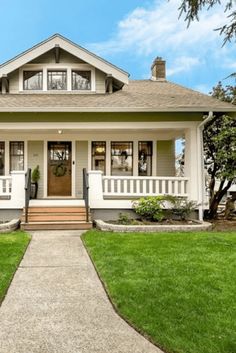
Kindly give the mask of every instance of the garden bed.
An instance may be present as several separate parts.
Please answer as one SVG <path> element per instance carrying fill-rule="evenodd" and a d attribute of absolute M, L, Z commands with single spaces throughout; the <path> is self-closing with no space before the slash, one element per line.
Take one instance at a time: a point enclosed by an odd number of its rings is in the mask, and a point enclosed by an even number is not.
<path fill-rule="evenodd" d="M 19 228 L 20 220 L 18 219 L 13 219 L 13 220 L 6 222 L 0 222 L 0 233 L 7 233 L 11 231 L 13 231 Z"/>
<path fill-rule="evenodd" d="M 190 220 L 188 221 L 179 221 L 175 220 L 158 222 L 159 223 L 153 222 L 146 222 L 134 221 L 139 224 L 130 224 L 126 225 L 122 224 L 118 224 L 118 222 L 105 222 L 101 220 L 95 220 L 96 227 L 103 231 L 126 232 L 168 232 L 183 231 L 181 232 L 190 231 L 200 231 L 209 230 L 212 228 L 212 224 L 208 222 L 202 222 Z"/>

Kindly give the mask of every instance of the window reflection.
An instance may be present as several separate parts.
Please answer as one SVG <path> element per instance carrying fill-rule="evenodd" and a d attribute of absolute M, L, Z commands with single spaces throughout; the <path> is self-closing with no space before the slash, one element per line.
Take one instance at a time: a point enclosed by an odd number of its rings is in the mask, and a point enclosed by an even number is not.
<path fill-rule="evenodd" d="M 139 160 L 138 162 L 139 176 L 151 176 L 152 174 L 152 142 L 150 141 L 145 141 L 143 142 L 139 142 Z"/>
<path fill-rule="evenodd" d="M 10 142 L 10 171 L 24 170 L 24 142 Z"/>
<path fill-rule="evenodd" d="M 42 90 L 43 86 L 43 72 L 41 71 L 24 71 L 23 74 L 24 90 Z"/>
<path fill-rule="evenodd" d="M 101 170 L 105 175 L 105 169 L 106 151 L 106 142 L 92 142 L 92 169 L 95 170 Z"/>
<path fill-rule="evenodd" d="M 72 72 L 72 90 L 91 90 L 91 72 L 89 71 L 81 71 L 75 70 L 73 71 Z"/>
<path fill-rule="evenodd" d="M 111 142 L 111 173 L 112 175 L 123 176 L 121 175 L 128 176 L 132 176 L 133 170 L 133 143 L 131 142 Z"/>
<path fill-rule="evenodd" d="M 65 71 L 48 71 L 48 90 L 66 90 L 67 88 L 67 72 Z"/>

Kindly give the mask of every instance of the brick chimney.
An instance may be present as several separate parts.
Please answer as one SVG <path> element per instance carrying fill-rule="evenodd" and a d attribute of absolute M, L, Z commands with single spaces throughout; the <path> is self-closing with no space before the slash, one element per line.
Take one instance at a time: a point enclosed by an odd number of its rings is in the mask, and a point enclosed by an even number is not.
<path fill-rule="evenodd" d="M 151 67 L 152 75 L 151 79 L 154 81 L 166 81 L 166 64 L 165 60 L 164 60 L 160 57 L 156 57 L 156 58 L 153 63 Z"/>

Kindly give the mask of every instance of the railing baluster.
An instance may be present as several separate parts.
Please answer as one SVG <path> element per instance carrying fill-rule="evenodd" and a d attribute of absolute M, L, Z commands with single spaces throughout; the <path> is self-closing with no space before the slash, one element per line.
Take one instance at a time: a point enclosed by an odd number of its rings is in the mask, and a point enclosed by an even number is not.
<path fill-rule="evenodd" d="M 113 194 L 115 191 L 115 181 L 116 180 L 112 179 L 110 181 L 111 186 L 110 184 L 110 192 Z"/>
<path fill-rule="evenodd" d="M 134 180 L 131 179 L 130 182 L 130 193 L 133 194 L 134 192 Z"/>
<path fill-rule="evenodd" d="M 121 181 L 119 178 L 117 181 L 117 193 L 120 194 L 121 192 Z"/>
<path fill-rule="evenodd" d="M 162 195 L 166 194 L 187 197 L 187 188 L 188 178 L 176 177 L 140 177 L 132 176 L 134 177 L 116 176 L 103 176 L 103 191 L 105 196 L 139 196 L 158 195 Z"/>
<path fill-rule="evenodd" d="M 125 179 L 124 182 L 124 192 L 126 195 L 127 191 L 127 179 Z"/>

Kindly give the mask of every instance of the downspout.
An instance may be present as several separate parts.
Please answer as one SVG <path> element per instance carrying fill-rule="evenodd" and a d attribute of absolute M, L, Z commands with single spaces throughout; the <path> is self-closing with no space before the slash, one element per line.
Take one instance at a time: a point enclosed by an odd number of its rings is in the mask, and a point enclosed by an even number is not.
<path fill-rule="evenodd" d="M 205 184 L 204 165 L 204 161 L 203 136 L 203 131 L 205 124 L 213 118 L 213 113 L 211 110 L 208 114 L 207 118 L 202 121 L 198 126 L 197 131 L 197 135 L 198 151 L 200 151 L 200 155 L 198 158 L 198 174 L 199 186 L 198 190 L 199 208 L 199 220 L 203 222 L 203 217 L 204 209 L 203 205 L 205 197 L 205 191 L 204 193 L 205 188 Z"/>

